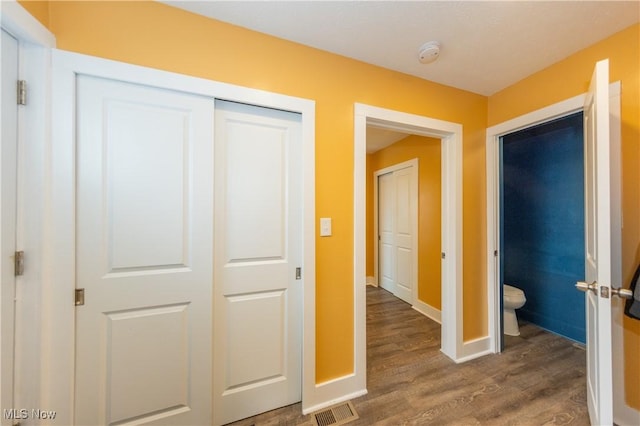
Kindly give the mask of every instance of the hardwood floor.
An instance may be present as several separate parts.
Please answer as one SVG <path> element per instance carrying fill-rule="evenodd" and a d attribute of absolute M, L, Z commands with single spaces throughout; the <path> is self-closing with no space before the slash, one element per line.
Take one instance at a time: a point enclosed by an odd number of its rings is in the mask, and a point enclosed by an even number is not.
<path fill-rule="evenodd" d="M 348 425 L 589 425 L 586 401 L 585 351 L 572 342 L 528 324 L 521 324 L 521 337 L 506 337 L 506 350 L 500 354 L 487 356 L 461 364 L 456 364 L 440 352 L 440 326 L 414 310 L 409 305 L 381 289 L 367 286 L 367 348 L 368 394 L 351 401 L 360 417 Z M 312 416 L 302 416 L 300 403 L 289 406 L 234 423 L 238 426 L 259 425 L 313 425 Z"/>

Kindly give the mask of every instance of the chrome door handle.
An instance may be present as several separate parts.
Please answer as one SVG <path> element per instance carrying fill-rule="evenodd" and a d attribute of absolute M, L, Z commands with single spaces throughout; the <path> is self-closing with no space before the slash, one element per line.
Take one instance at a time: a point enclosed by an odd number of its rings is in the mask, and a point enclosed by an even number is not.
<path fill-rule="evenodd" d="M 597 294 L 597 282 L 595 281 L 591 282 L 593 283 L 582 282 L 584 281 L 580 281 L 575 284 L 575 287 L 579 290 L 584 292 L 591 291 L 595 294 Z"/>
<path fill-rule="evenodd" d="M 618 288 L 611 288 L 611 291 L 612 295 L 615 295 L 623 299 L 632 299 L 633 297 L 633 293 L 630 289 Z"/>

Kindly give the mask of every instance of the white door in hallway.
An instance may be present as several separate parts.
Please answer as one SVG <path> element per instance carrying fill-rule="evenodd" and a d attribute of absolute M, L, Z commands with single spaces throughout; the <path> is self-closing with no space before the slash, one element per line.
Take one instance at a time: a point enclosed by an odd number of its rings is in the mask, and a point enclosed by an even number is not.
<path fill-rule="evenodd" d="M 302 314 L 303 281 L 297 278 L 297 268 L 302 267 L 302 155 L 301 120 L 299 114 L 216 100 L 215 143 L 215 212 L 214 299 L 214 424 L 223 424 L 300 401 L 301 397 Z"/>
<path fill-rule="evenodd" d="M 412 304 L 414 287 L 416 283 L 415 257 L 416 253 L 415 241 L 416 235 L 417 198 L 416 165 L 407 165 L 386 173 L 378 175 L 378 235 L 379 243 L 378 256 L 379 274 L 381 286 L 406 302 Z"/>
<path fill-rule="evenodd" d="M 616 222 L 612 216 L 612 194 L 619 193 L 611 184 L 616 181 L 611 174 L 620 172 L 611 168 L 612 155 L 610 144 L 609 101 L 609 68 L 608 60 L 597 62 L 584 108 L 585 202 L 585 219 L 586 283 L 581 283 L 584 289 L 588 282 L 592 289 L 586 291 L 587 365 L 587 400 L 591 423 L 595 425 L 604 425 L 613 424 L 612 342 L 611 336 L 612 332 L 611 303 L 613 278 L 612 263 L 612 250 L 617 250 L 613 246 L 612 235 L 619 231 L 611 228 Z"/>
<path fill-rule="evenodd" d="M 417 202 L 417 189 L 412 187 L 414 186 L 412 175 L 415 172 L 414 167 L 408 167 L 394 172 L 395 188 L 394 240 L 396 277 L 395 288 L 395 295 L 408 303 L 413 304 L 414 277 L 414 253 L 413 240 L 418 237 L 414 235 L 412 227 L 414 210 Z"/>
<path fill-rule="evenodd" d="M 16 279 L 14 273 L 14 258 L 16 247 L 17 167 L 18 127 L 18 110 L 16 85 L 18 80 L 18 41 L 2 29 L 1 33 L 2 85 L 1 113 L 0 182 L 0 220 L 1 254 L 0 262 L 1 284 L 0 293 L 1 297 L 0 316 L 0 375 L 1 379 L 0 400 L 2 408 L 14 408 L 14 356 Z M 2 425 L 14 423 L 4 415 L 1 421 Z"/>
<path fill-rule="evenodd" d="M 378 209 L 378 241 L 379 247 L 378 251 L 379 261 L 379 283 L 381 287 L 390 292 L 395 294 L 395 282 L 394 237 L 393 225 L 394 217 L 394 179 L 393 172 L 378 176 L 378 198 L 379 202 Z"/>
<path fill-rule="evenodd" d="M 76 186 L 76 287 L 84 289 L 84 305 L 76 306 L 75 424 L 84 425 L 136 423 L 176 425 L 211 424 L 211 327 L 213 232 L 213 132 L 214 100 L 185 93 L 95 77 L 79 75 L 76 82 L 77 169 Z"/>

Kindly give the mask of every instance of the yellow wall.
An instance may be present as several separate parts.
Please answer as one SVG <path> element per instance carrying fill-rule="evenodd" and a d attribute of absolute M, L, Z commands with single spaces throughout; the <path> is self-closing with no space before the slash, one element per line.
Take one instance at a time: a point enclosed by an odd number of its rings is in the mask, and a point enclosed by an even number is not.
<path fill-rule="evenodd" d="M 45 26 L 49 26 L 49 1 L 31 0 L 20 0 L 20 4 L 33 16 Z"/>
<path fill-rule="evenodd" d="M 611 58 L 612 80 L 622 80 L 623 209 L 624 213 L 623 250 L 624 280 L 628 282 L 633 264 L 640 262 L 640 168 L 639 25 L 634 26 L 586 49 L 488 98 L 419 79 L 195 15 L 155 2 L 75 2 L 55 1 L 45 5 L 20 1 L 57 36 L 58 48 L 116 60 L 316 100 L 316 217 L 332 217 L 334 235 L 330 238 L 317 238 L 317 339 L 316 343 L 317 381 L 321 382 L 353 372 L 353 282 L 353 102 L 360 102 L 463 124 L 463 291 L 464 339 L 469 340 L 486 335 L 486 224 L 485 127 L 584 92 L 595 61 L 604 57 Z M 626 402 L 640 410 L 640 390 L 635 386 L 640 380 L 640 323 L 625 318 L 625 372 L 627 377 Z"/>
<path fill-rule="evenodd" d="M 623 284 L 627 289 L 635 267 L 640 261 L 640 25 L 637 24 L 577 53 L 562 61 L 527 78 L 489 98 L 489 126 L 493 125 L 580 94 L 587 90 L 595 62 L 606 58 L 610 59 L 610 81 L 621 81 L 622 159 L 622 206 L 623 212 L 622 251 Z M 640 410 L 640 322 L 623 316 L 624 334 L 625 377 L 626 381 L 625 398 L 628 405 Z"/>
<path fill-rule="evenodd" d="M 487 98 L 482 96 L 415 78 L 192 14 L 155 2 L 72 2 L 56 1 L 49 4 L 49 27 L 56 37 L 59 48 L 116 60 L 316 100 L 316 217 L 333 217 L 333 237 L 318 238 L 316 244 L 317 258 L 317 339 L 316 343 L 317 381 L 321 382 L 353 372 L 353 366 L 353 127 L 354 101 L 460 123 L 464 126 L 464 200 L 465 210 L 464 231 L 464 275 L 474 279 L 465 280 L 465 339 L 473 339 L 487 334 L 485 301 L 484 160 L 484 134 L 487 117 Z"/>
<path fill-rule="evenodd" d="M 367 156 L 367 276 L 374 276 L 374 244 L 377 240 L 373 227 L 373 211 L 375 207 L 373 201 L 374 172 L 393 165 L 417 158 L 419 166 L 418 184 L 419 188 L 418 217 L 418 298 L 432 307 L 441 310 L 441 150 L 441 140 L 413 135 L 403 139 L 384 149 Z"/>

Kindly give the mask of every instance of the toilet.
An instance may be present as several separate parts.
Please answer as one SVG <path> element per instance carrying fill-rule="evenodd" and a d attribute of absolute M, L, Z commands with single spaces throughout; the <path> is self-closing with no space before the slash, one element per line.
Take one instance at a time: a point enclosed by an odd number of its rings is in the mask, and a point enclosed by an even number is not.
<path fill-rule="evenodd" d="M 503 286 L 503 312 L 504 334 L 511 336 L 519 336 L 520 334 L 517 318 L 515 310 L 520 308 L 525 304 L 526 300 L 524 293 L 521 289 L 505 284 Z"/>

